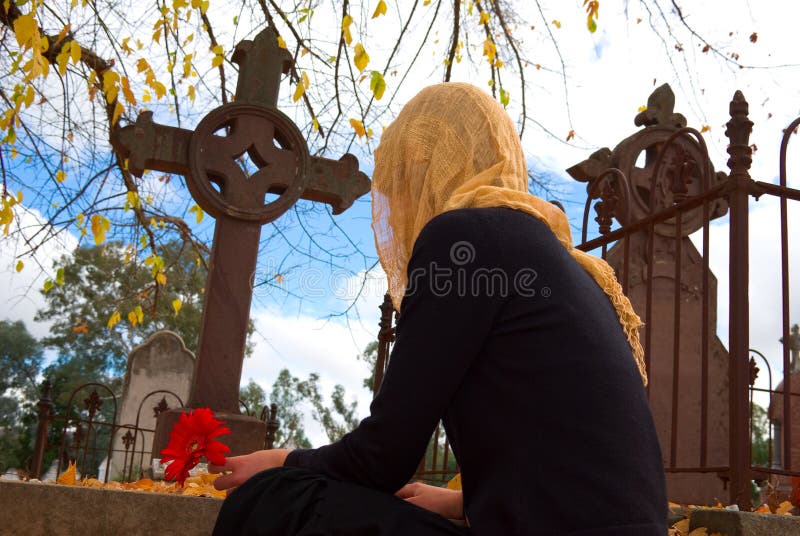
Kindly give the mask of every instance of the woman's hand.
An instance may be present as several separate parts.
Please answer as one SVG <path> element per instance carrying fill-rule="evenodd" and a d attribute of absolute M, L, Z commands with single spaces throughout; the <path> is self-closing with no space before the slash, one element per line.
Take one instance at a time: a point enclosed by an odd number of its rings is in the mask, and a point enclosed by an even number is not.
<path fill-rule="evenodd" d="M 424 484 L 418 482 L 414 482 L 403 487 L 395 495 L 415 505 L 438 514 L 449 519 L 463 519 L 463 496 L 461 491 L 452 490 Z"/>
<path fill-rule="evenodd" d="M 246 455 L 231 457 L 227 458 L 224 465 L 208 464 L 209 473 L 229 472 L 230 473 L 219 477 L 214 481 L 214 487 L 218 490 L 225 490 L 229 493 L 236 487 L 242 484 L 255 474 L 264 470 L 282 466 L 290 450 L 284 449 L 273 449 L 256 451 Z"/>

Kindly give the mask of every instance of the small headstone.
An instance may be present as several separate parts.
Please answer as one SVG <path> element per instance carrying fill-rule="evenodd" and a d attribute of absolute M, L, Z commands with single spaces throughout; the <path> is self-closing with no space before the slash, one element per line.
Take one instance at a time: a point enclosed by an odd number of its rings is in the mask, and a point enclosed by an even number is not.
<path fill-rule="evenodd" d="M 148 338 L 146 342 L 132 350 L 129 356 L 124 380 L 122 400 L 116 424 L 136 426 L 141 429 L 155 430 L 157 414 L 165 409 L 179 407 L 186 402 L 189 396 L 195 369 L 195 357 L 185 346 L 180 336 L 170 331 L 159 331 Z M 139 432 L 134 443 L 129 443 L 129 452 L 135 448 L 137 452 L 133 454 L 133 478 L 138 478 L 140 465 L 143 469 L 151 467 L 150 451 L 153 440 L 153 432 Z M 125 464 L 125 428 L 119 428 L 114 439 L 114 451 L 108 476 L 110 480 L 119 480 L 131 465 L 131 453 Z M 142 457 L 141 451 L 148 451 Z"/>

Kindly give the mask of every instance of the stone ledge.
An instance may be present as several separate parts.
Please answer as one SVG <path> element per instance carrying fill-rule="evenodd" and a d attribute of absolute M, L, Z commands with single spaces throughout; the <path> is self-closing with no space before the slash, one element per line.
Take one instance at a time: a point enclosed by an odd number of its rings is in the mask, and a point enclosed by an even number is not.
<path fill-rule="evenodd" d="M 721 509 L 699 509 L 692 512 L 690 516 L 690 530 L 705 526 L 710 534 L 718 532 L 724 536 L 800 536 L 800 517 L 787 515 L 760 514 L 756 513 L 732 511 Z"/>
<path fill-rule="evenodd" d="M 201 535 L 210 535 L 223 500 L 219 499 L 130 491 L 125 491 L 7 481 L 0 481 L 0 533 L 24 536 L 89 534 L 94 535 Z"/>

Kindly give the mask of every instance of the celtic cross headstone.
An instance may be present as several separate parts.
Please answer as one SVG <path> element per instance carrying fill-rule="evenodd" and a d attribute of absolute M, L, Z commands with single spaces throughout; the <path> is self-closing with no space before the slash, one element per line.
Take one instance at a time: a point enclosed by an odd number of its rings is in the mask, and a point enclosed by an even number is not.
<path fill-rule="evenodd" d="M 348 153 L 338 160 L 310 156 L 306 141 L 297 126 L 276 107 L 281 76 L 289 71 L 292 61 L 288 51 L 278 46 L 276 33 L 268 27 L 251 41 L 242 41 L 236 46 L 232 60 L 239 65 L 239 76 L 234 101 L 212 110 L 199 123 L 194 131 L 154 123 L 151 112 L 141 112 L 135 124 L 119 129 L 112 137 L 112 144 L 121 156 L 128 159 L 128 169 L 138 177 L 147 169 L 184 175 L 190 192 L 201 208 L 216 219 L 197 357 L 197 365 L 188 406 L 210 408 L 230 426 L 232 433 L 225 438 L 235 455 L 261 448 L 265 433 L 264 423 L 240 414 L 238 396 L 261 229 L 263 225 L 276 219 L 301 199 L 329 203 L 338 215 L 369 190 L 370 180 L 358 168 L 358 160 Z M 171 426 L 181 410 L 169 410 L 160 416 L 153 449 L 155 457 L 166 442 Z M 251 173 L 240 163 L 246 155 L 258 170 Z"/>

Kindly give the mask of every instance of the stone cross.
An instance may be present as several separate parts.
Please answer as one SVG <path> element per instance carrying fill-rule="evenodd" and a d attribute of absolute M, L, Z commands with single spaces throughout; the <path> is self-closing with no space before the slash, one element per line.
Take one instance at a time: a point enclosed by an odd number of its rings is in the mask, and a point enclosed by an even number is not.
<path fill-rule="evenodd" d="M 791 353 L 791 358 L 790 369 L 791 373 L 795 373 L 800 372 L 800 325 L 794 324 L 791 329 L 791 333 L 788 340 L 788 346 Z M 784 343 L 783 338 L 779 338 L 779 342 Z"/>
<path fill-rule="evenodd" d="M 371 187 L 368 177 L 358 170 L 358 160 L 347 153 L 339 161 L 309 156 L 306 140 L 292 120 L 276 108 L 281 76 L 289 71 L 292 61 L 288 51 L 278 46 L 276 33 L 268 27 L 252 41 L 242 41 L 236 46 L 232 59 L 240 67 L 234 102 L 223 105 L 208 113 L 193 131 L 154 123 L 151 111 L 140 114 L 135 124 L 127 126 L 114 133 L 111 142 L 120 155 L 128 159 L 128 168 L 139 177 L 146 168 L 185 175 L 190 192 L 201 208 L 216 219 L 216 223 L 197 356 L 197 366 L 188 407 L 210 407 L 227 421 L 232 431 L 229 442 L 234 454 L 258 448 L 258 442 L 240 440 L 237 436 L 261 434 L 257 426 L 239 413 L 239 388 L 261 227 L 279 217 L 301 198 L 331 204 L 334 214 L 340 214 Z M 160 421 L 154 445 L 154 456 L 166 441 L 169 423 Z M 251 174 L 240 164 L 246 155 L 258 170 Z M 166 420 L 178 419 L 174 414 Z"/>

